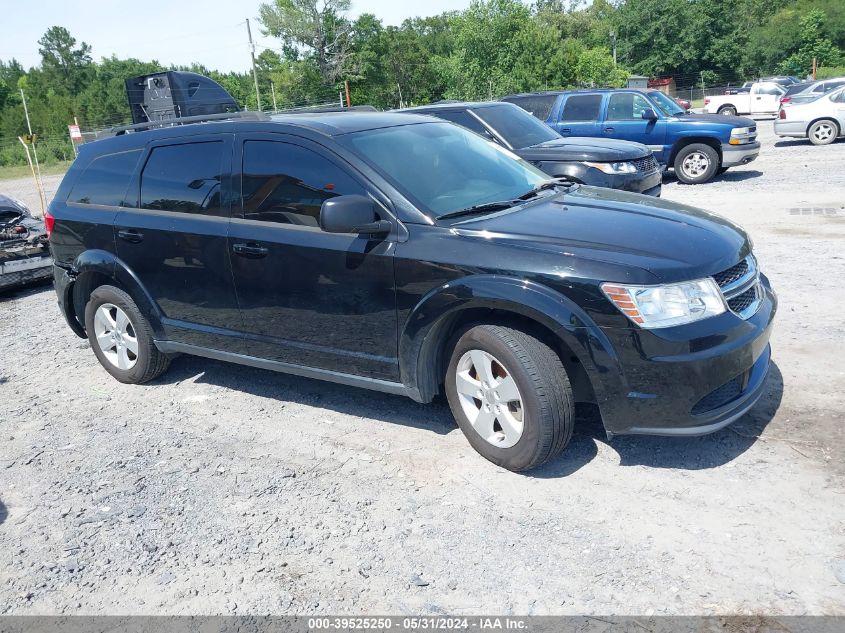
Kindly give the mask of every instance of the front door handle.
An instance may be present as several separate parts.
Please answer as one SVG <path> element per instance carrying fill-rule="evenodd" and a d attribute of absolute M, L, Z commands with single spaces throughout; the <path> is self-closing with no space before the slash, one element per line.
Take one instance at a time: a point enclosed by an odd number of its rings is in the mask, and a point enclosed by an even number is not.
<path fill-rule="evenodd" d="M 252 242 L 248 243 L 239 243 L 233 245 L 233 251 L 237 254 L 243 257 L 256 259 L 265 257 L 269 252 L 268 248 L 263 247 L 256 243 Z"/>
<path fill-rule="evenodd" d="M 607 127 L 606 129 L 605 127 L 605 132 L 610 133 L 614 132 L 614 128 L 612 127 Z"/>
<path fill-rule="evenodd" d="M 567 134 L 571 133 L 571 128 L 561 128 L 559 131 L 560 134 Z"/>
<path fill-rule="evenodd" d="M 142 242 L 144 238 L 143 234 L 134 229 L 122 229 L 118 231 L 118 236 L 125 241 L 131 243 L 138 243 Z"/>

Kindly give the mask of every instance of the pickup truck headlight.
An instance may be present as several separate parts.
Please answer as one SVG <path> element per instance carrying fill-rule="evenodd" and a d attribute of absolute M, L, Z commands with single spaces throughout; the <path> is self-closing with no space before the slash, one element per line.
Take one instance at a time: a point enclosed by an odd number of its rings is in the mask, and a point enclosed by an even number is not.
<path fill-rule="evenodd" d="M 636 166 L 630 162 L 590 162 L 584 161 L 583 164 L 587 166 L 595 168 L 607 174 L 628 174 L 637 172 Z"/>
<path fill-rule="evenodd" d="M 633 322 L 646 329 L 661 328 L 685 324 L 724 313 L 726 308 L 720 289 L 712 277 L 698 280 L 674 284 L 653 286 L 626 285 L 615 283 L 605 283 L 601 285 L 602 290 L 609 300 Z"/>
<path fill-rule="evenodd" d="M 745 127 L 741 128 L 732 128 L 729 144 L 734 145 L 738 145 L 750 143 L 756 138 L 756 133 L 752 133 L 749 127 Z"/>

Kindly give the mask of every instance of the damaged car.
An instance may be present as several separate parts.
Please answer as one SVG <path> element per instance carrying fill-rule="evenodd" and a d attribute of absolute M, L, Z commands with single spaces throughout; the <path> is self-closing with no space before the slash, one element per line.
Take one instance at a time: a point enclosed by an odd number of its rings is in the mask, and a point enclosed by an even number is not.
<path fill-rule="evenodd" d="M 21 201 L 0 193 L 0 292 L 41 280 L 52 279 L 52 261 L 50 255 L 46 228 L 43 220 L 34 217 L 30 211 Z"/>

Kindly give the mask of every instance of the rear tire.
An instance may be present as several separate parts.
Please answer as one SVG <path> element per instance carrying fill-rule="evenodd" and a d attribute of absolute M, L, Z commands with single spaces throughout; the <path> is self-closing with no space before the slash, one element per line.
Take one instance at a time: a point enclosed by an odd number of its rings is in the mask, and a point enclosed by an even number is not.
<path fill-rule="evenodd" d="M 686 184 L 700 184 L 711 180 L 716 174 L 720 166 L 720 160 L 717 151 L 710 146 L 702 143 L 694 143 L 682 148 L 677 155 L 674 162 L 674 169 L 677 179 Z"/>
<path fill-rule="evenodd" d="M 159 376 L 168 368 L 170 359 L 155 347 L 152 328 L 129 295 L 117 287 L 107 285 L 96 288 L 92 293 L 85 309 L 85 325 L 90 344 L 102 366 L 119 382 L 130 384 L 142 384 Z"/>
<path fill-rule="evenodd" d="M 523 331 L 496 325 L 478 325 L 462 333 L 456 339 L 446 374 L 446 395 L 456 421 L 473 448 L 492 463 L 512 471 L 521 471 L 534 468 L 559 455 L 571 438 L 574 420 L 574 403 L 569 379 L 557 353 L 542 341 Z"/>
<path fill-rule="evenodd" d="M 839 135 L 840 131 L 837 123 L 831 120 L 822 120 L 814 123 L 808 128 L 808 137 L 811 143 L 815 145 L 827 145 L 833 143 Z"/>
<path fill-rule="evenodd" d="M 718 109 L 718 114 L 726 116 L 737 116 L 737 111 L 734 106 L 724 106 Z"/>

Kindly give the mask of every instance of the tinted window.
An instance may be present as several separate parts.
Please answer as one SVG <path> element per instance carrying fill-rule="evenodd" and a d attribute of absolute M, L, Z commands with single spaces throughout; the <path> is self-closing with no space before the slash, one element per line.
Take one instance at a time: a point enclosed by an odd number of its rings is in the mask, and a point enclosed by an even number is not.
<path fill-rule="evenodd" d="M 343 135 L 338 138 L 381 173 L 421 209 L 438 215 L 493 201 L 511 200 L 528 192 L 537 185 L 550 179 L 547 175 L 494 142 L 488 141 L 460 127 L 443 123 L 424 123 L 378 129 Z"/>
<path fill-rule="evenodd" d="M 366 191 L 350 176 L 336 165 L 315 152 L 299 146 L 273 141 L 247 141 L 244 145 L 242 187 L 242 206 L 244 219 L 314 227 L 319 227 L 319 214 L 323 201 L 336 196 L 353 194 L 366 195 Z"/>
<path fill-rule="evenodd" d="M 68 202 L 114 206 L 122 205 L 130 179 L 141 155 L 141 150 L 132 151 L 101 156 L 90 163 L 72 189 L 68 197 Z"/>
<path fill-rule="evenodd" d="M 611 95 L 608 104 L 607 120 L 642 120 L 642 113 L 646 110 L 652 108 L 651 104 L 641 95 L 634 93 L 617 93 Z"/>
<path fill-rule="evenodd" d="M 509 104 L 503 104 L 498 106 L 484 107 L 475 109 L 475 114 L 480 117 L 501 137 L 513 148 L 520 149 L 560 138 L 560 136 L 545 124 L 521 109 Z"/>
<path fill-rule="evenodd" d="M 562 121 L 593 121 L 598 119 L 599 115 L 599 111 L 602 99 L 602 95 L 570 95 L 566 100 L 561 118 Z"/>
<path fill-rule="evenodd" d="M 557 99 L 557 95 L 535 95 L 520 97 L 509 97 L 502 100 L 519 106 L 535 117 L 543 121 L 547 120 L 551 116 L 551 111 Z"/>
<path fill-rule="evenodd" d="M 492 136 L 486 128 L 474 117 L 466 111 L 442 111 L 438 110 L 425 114 L 430 114 L 438 118 L 452 122 L 478 133 L 488 137 Z"/>
<path fill-rule="evenodd" d="M 141 181 L 141 208 L 213 215 L 220 215 L 220 195 L 223 149 L 223 142 L 214 141 L 155 147 L 152 151 L 143 171 Z"/>
<path fill-rule="evenodd" d="M 824 91 L 827 92 L 831 91 L 841 86 L 845 85 L 845 81 L 838 80 L 836 81 L 827 82 L 824 87 Z"/>

